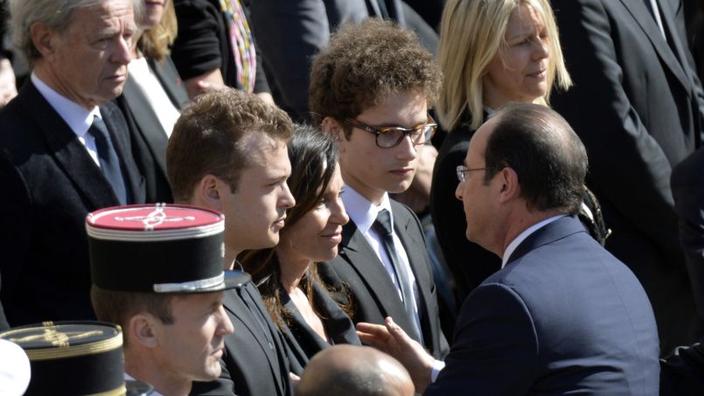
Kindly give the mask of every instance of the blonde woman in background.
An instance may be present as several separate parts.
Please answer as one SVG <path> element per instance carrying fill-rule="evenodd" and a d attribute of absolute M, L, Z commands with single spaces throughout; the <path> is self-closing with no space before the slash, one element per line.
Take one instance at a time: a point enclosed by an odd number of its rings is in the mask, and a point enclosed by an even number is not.
<path fill-rule="evenodd" d="M 572 83 L 563 59 L 554 13 L 547 0 L 448 0 L 443 11 L 438 59 L 445 78 L 436 111 L 441 125 L 448 133 L 439 152 L 434 169 L 431 196 L 431 211 L 437 234 L 446 261 L 454 276 L 458 301 L 462 302 L 465 296 L 488 276 L 500 268 L 500 261 L 498 257 L 466 239 L 466 223 L 461 203 L 454 194 L 458 184 L 456 169 L 463 161 L 473 132 L 492 114 L 510 102 L 528 102 L 548 105 L 552 88 L 568 89 Z M 474 177 L 484 177 L 478 169 Z"/>

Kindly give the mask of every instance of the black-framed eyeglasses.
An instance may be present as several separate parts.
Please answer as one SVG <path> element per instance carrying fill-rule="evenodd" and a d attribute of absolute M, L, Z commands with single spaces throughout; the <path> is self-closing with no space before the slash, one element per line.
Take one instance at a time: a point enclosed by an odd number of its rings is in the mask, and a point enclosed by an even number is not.
<path fill-rule="evenodd" d="M 374 127 L 355 119 L 347 119 L 343 122 L 348 125 L 368 132 L 376 136 L 376 145 L 380 148 L 393 148 L 401 143 L 405 136 L 409 136 L 414 145 L 422 145 L 428 143 L 434 134 L 437 128 L 437 124 L 429 114 L 427 122 L 410 129 L 397 126 L 381 127 Z"/>
<path fill-rule="evenodd" d="M 480 171 L 488 169 L 484 167 L 482 168 L 469 168 L 463 165 L 460 165 L 456 167 L 456 174 L 458 179 L 460 183 L 464 182 L 466 179 L 466 173 L 468 173 L 472 171 Z"/>

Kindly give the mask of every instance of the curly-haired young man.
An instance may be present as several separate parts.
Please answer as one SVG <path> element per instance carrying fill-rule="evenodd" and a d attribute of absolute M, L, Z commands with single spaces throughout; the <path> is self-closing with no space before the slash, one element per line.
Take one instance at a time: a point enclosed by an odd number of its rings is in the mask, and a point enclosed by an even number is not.
<path fill-rule="evenodd" d="M 411 210 L 389 198 L 388 193 L 399 193 L 408 189 L 416 173 L 419 156 L 437 126 L 428 114 L 428 108 L 436 99 L 441 77 L 430 53 L 421 46 L 414 34 L 387 22 L 370 20 L 361 24 L 344 26 L 331 40 L 329 46 L 314 59 L 311 75 L 310 105 L 323 131 L 334 135 L 338 141 L 341 172 L 346 185 L 343 200 L 351 220 L 345 227 L 338 257 L 319 268 L 324 279 L 333 284 L 346 284 L 353 300 L 353 321 L 383 323 L 385 316 L 391 316 L 407 331 L 437 356 L 443 356 L 447 350 L 447 343 L 440 327 L 436 293 L 420 223 Z"/>

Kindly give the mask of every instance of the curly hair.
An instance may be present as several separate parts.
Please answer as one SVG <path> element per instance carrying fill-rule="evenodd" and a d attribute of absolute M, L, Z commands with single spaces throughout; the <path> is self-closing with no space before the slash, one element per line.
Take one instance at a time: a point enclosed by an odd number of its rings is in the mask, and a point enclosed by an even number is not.
<path fill-rule="evenodd" d="M 370 19 L 358 24 L 347 24 L 332 36 L 328 47 L 324 49 L 314 58 L 311 69 L 309 96 L 309 106 L 312 112 L 313 119 L 317 124 L 327 117 L 342 120 L 356 117 L 365 110 L 378 104 L 390 94 L 411 91 L 421 92 L 431 105 L 436 101 L 441 83 L 441 73 L 430 52 L 423 48 L 413 32 L 402 28 L 390 22 L 376 19 Z"/>
<path fill-rule="evenodd" d="M 177 202 L 188 202 L 192 197 L 193 191 L 198 182 L 207 174 L 211 174 L 227 182 L 232 192 L 236 192 L 240 172 L 249 165 L 246 150 L 247 135 L 261 133 L 278 140 L 288 141 L 292 133 L 293 123 L 284 111 L 266 103 L 255 95 L 228 88 L 198 96 L 192 104 L 185 108 L 175 125 L 167 147 L 166 158 L 168 179 Z"/>

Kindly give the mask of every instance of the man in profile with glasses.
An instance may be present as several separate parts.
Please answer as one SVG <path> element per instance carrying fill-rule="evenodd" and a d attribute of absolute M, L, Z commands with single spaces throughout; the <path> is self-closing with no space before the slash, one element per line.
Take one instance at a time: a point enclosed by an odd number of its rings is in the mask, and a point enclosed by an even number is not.
<path fill-rule="evenodd" d="M 543 105 L 520 103 L 505 106 L 479 128 L 472 137 L 463 164 L 456 169 L 459 182 L 455 194 L 462 202 L 467 225 L 465 237 L 501 258 L 501 269 L 487 278 L 465 298 L 459 314 L 451 350 L 442 363 L 432 358 L 389 319 L 385 326 L 358 323 L 357 329 L 362 341 L 394 356 L 409 370 L 417 392 L 427 396 L 447 396 L 471 394 L 495 396 L 545 394 L 562 395 L 658 395 L 660 374 L 658 334 L 654 314 L 645 291 L 631 270 L 596 242 L 576 216 L 582 202 L 588 162 L 586 149 L 571 127 L 558 113 Z"/>
<path fill-rule="evenodd" d="M 449 348 L 441 330 L 436 292 L 420 222 L 409 208 L 389 198 L 388 193 L 399 193 L 408 189 L 415 175 L 419 156 L 435 131 L 437 125 L 428 114 L 428 108 L 436 99 L 442 77 L 430 54 L 422 47 L 413 33 L 379 20 L 370 20 L 358 25 L 348 25 L 340 30 L 314 60 L 311 74 L 310 107 L 324 132 L 334 135 L 338 141 L 340 168 L 346 186 L 342 197 L 351 221 L 344 228 L 338 257 L 318 268 L 323 279 L 334 286 L 346 286 L 337 297 L 352 308 L 352 317 L 355 322 L 363 321 L 382 324 L 386 316 L 392 316 L 399 325 L 437 357 L 443 357 Z"/>

